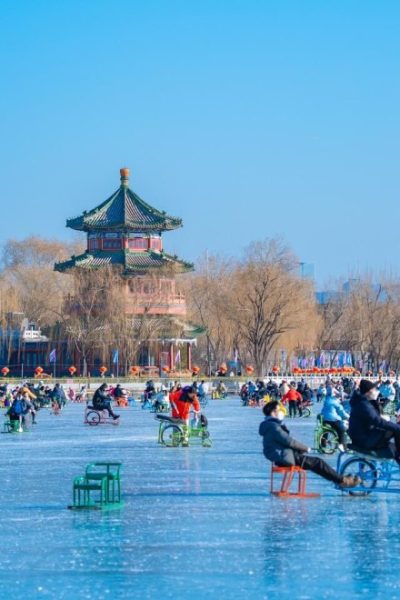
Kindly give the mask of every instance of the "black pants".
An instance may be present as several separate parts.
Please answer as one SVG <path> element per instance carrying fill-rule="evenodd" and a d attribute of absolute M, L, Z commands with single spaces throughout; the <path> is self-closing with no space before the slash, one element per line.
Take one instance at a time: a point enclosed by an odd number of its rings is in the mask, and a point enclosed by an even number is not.
<path fill-rule="evenodd" d="M 294 451 L 295 462 L 296 466 L 299 466 L 305 470 L 309 470 L 313 472 L 327 480 L 338 484 L 342 483 L 342 476 L 340 475 L 322 459 L 318 457 L 310 456 Z M 289 466 L 287 465 L 279 465 L 282 466 Z"/>
<path fill-rule="evenodd" d="M 97 410 L 106 410 L 111 418 L 116 416 L 114 412 L 112 411 L 110 402 L 105 401 L 104 403 L 94 405 L 94 408 Z"/>
<path fill-rule="evenodd" d="M 346 431 L 344 423 L 341 421 L 328 421 L 324 420 L 324 424 L 329 425 L 331 428 L 335 430 L 338 435 L 339 440 L 339 444 L 346 446 L 346 436 L 345 431 Z"/>
<path fill-rule="evenodd" d="M 393 456 L 397 458 L 400 457 L 400 427 L 399 432 L 387 431 L 383 431 L 381 438 L 375 445 L 373 449 L 378 449 L 376 450 L 384 449 L 388 449 Z M 394 442 L 394 445 L 389 442 Z"/>
<path fill-rule="evenodd" d="M 296 417 L 297 411 L 297 401 L 295 401 L 289 400 L 289 416 L 292 417 Z"/>

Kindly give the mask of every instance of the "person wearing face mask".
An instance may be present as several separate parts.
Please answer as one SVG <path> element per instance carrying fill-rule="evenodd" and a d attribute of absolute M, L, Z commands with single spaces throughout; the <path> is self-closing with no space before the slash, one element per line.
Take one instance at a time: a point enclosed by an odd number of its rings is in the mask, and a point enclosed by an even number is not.
<path fill-rule="evenodd" d="M 354 446 L 359 450 L 366 453 L 373 451 L 381 458 L 394 458 L 400 465 L 400 425 L 384 419 L 381 415 L 378 399 L 379 395 L 379 390 L 376 383 L 364 379 L 360 381 L 359 391 L 355 391 L 350 401 L 351 412 L 349 422 L 349 428 L 348 432 Z"/>
<path fill-rule="evenodd" d="M 304 469 L 309 470 L 343 488 L 351 488 L 361 484 L 361 479 L 357 476 L 343 476 L 338 473 L 322 459 L 318 457 L 308 456 L 312 449 L 290 436 L 290 432 L 283 423 L 284 413 L 277 401 L 271 401 L 263 407 L 263 412 L 266 418 L 260 425 L 259 429 L 259 433 L 263 438 L 263 452 L 265 457 L 277 466 L 287 467 L 294 466 L 299 466 Z"/>

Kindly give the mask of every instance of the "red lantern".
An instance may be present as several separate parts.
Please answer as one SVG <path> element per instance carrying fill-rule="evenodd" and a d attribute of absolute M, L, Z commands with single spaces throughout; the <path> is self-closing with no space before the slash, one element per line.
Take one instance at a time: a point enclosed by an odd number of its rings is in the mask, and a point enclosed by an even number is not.
<path fill-rule="evenodd" d="M 1 370 L 2 374 L 4 377 L 7 376 L 10 371 L 8 367 L 3 367 Z"/>
<path fill-rule="evenodd" d="M 193 366 L 192 368 L 192 372 L 197 375 L 200 371 L 200 367 L 196 366 Z"/>
<path fill-rule="evenodd" d="M 225 374 L 226 373 L 228 369 L 226 363 L 222 363 L 219 367 L 218 371 L 221 373 Z"/>
<path fill-rule="evenodd" d="M 71 376 L 73 376 L 77 370 L 78 369 L 74 366 L 70 366 L 68 369 L 69 372 Z"/>
<path fill-rule="evenodd" d="M 103 366 L 102 365 L 99 369 L 99 370 L 102 376 L 103 375 L 107 372 L 107 369 L 108 371 L 107 367 Z"/>
<path fill-rule="evenodd" d="M 251 365 L 247 365 L 245 369 L 247 374 L 250 375 L 254 372 L 254 367 Z"/>
<path fill-rule="evenodd" d="M 43 373 L 43 368 L 39 366 L 35 368 L 35 373 L 39 375 L 42 373 Z"/>
<path fill-rule="evenodd" d="M 162 369 L 163 372 L 167 374 L 170 372 L 170 368 L 168 366 L 164 366 Z"/>
<path fill-rule="evenodd" d="M 140 368 L 137 366 L 131 366 L 130 369 L 130 371 L 132 375 L 136 375 L 140 373 Z"/>
<path fill-rule="evenodd" d="M 272 368 L 272 372 L 276 374 L 279 373 L 280 369 L 279 366 L 275 366 Z"/>

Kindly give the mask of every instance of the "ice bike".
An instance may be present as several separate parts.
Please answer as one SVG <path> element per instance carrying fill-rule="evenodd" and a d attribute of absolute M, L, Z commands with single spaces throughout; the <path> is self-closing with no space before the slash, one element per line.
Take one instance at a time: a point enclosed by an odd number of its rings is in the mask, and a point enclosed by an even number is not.
<path fill-rule="evenodd" d="M 193 421 L 188 424 L 183 420 L 162 414 L 157 414 L 155 418 L 159 421 L 158 443 L 168 447 L 188 446 L 192 440 L 192 442 L 196 441 L 200 442 L 203 447 L 211 447 L 212 443 L 209 432 L 207 427 L 208 423 L 205 416 L 201 415 L 195 425 Z"/>
<path fill-rule="evenodd" d="M 368 452 L 364 451 L 349 443 L 347 452 L 340 452 L 337 463 L 337 471 L 343 476 L 348 475 L 359 476 L 361 480 L 361 484 L 355 488 L 347 490 L 342 490 L 353 496 L 366 496 L 372 493 L 387 493 L 400 494 L 400 465 L 384 450 L 372 451 Z"/>
<path fill-rule="evenodd" d="M 337 451 L 339 444 L 339 437 L 337 431 L 330 425 L 324 422 L 320 413 L 317 417 L 317 424 L 314 433 L 314 447 L 318 452 L 329 455 L 333 454 Z M 348 441 L 351 440 L 346 436 Z"/>
<path fill-rule="evenodd" d="M 107 424 L 118 425 L 120 420 L 119 418 L 115 419 L 109 415 L 107 409 L 97 409 L 90 405 L 86 405 L 84 417 L 84 423 L 91 426 L 95 426 L 103 424 Z"/>

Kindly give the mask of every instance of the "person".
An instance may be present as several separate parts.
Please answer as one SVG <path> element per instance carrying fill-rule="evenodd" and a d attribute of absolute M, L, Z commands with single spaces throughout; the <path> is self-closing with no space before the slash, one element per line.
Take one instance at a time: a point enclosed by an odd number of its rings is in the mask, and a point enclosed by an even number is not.
<path fill-rule="evenodd" d="M 326 394 L 326 388 L 324 384 L 322 384 L 324 383 L 320 384 L 317 390 L 316 399 L 317 397 L 317 403 L 318 403 L 325 400 Z"/>
<path fill-rule="evenodd" d="M 24 399 L 22 394 L 18 391 L 10 407 L 6 413 L 9 417 L 11 423 L 12 420 L 13 422 L 18 421 L 19 423 L 18 430 L 22 432 L 22 425 L 24 414 L 26 413 L 27 407 Z"/>
<path fill-rule="evenodd" d="M 248 385 L 245 383 L 244 383 L 241 388 L 239 394 L 241 398 L 243 407 L 244 406 L 248 406 L 249 398 L 249 394 Z"/>
<path fill-rule="evenodd" d="M 386 407 L 386 405 L 392 402 L 394 402 L 396 394 L 395 389 L 391 383 L 389 379 L 388 379 L 380 385 L 379 389 L 381 400 L 383 407 Z"/>
<path fill-rule="evenodd" d="M 19 388 L 18 393 L 22 397 L 25 407 L 23 414 L 23 419 L 24 423 L 27 423 L 27 415 L 30 414 L 32 418 L 32 424 L 37 424 L 36 417 L 36 409 L 34 404 L 34 400 L 36 400 L 36 396 L 28 387 L 24 385 L 23 387 Z"/>
<path fill-rule="evenodd" d="M 281 398 L 288 392 L 290 388 L 286 380 L 282 380 L 282 381 L 279 387 L 279 394 Z"/>
<path fill-rule="evenodd" d="M 346 422 L 349 418 L 349 414 L 344 409 L 333 388 L 328 388 L 330 393 L 326 395 L 321 412 L 323 423 L 328 425 L 334 429 L 338 436 L 339 442 L 338 449 L 343 452 L 346 450 Z"/>
<path fill-rule="evenodd" d="M 52 403 L 54 412 L 58 414 L 67 402 L 66 396 L 64 390 L 60 384 L 61 383 L 56 383 L 53 390 L 51 394 Z"/>
<path fill-rule="evenodd" d="M 218 382 L 217 387 L 217 392 L 221 398 L 225 398 L 227 390 L 227 389 L 224 383 L 222 382 Z"/>
<path fill-rule="evenodd" d="M 169 409 L 169 399 L 168 390 L 164 389 L 157 393 L 156 394 L 154 398 L 154 408 L 155 412 L 159 412 L 168 411 Z"/>
<path fill-rule="evenodd" d="M 201 407 L 197 395 L 191 386 L 186 386 L 181 389 L 169 393 L 169 398 L 172 411 L 172 417 L 184 421 L 186 425 L 184 436 L 185 434 L 183 445 L 188 445 L 188 432 L 190 411 L 193 410 L 196 418 L 200 415 Z"/>
<path fill-rule="evenodd" d="M 309 470 L 342 488 L 352 488 L 360 485 L 361 479 L 357 476 L 348 475 L 344 476 L 338 473 L 320 457 L 309 456 L 311 449 L 291 436 L 289 431 L 283 423 L 284 414 L 279 405 L 279 401 L 271 401 L 263 407 L 263 412 L 266 418 L 259 426 L 259 433 L 263 438 L 263 451 L 265 458 L 278 466 L 286 467 L 299 466 L 304 469 Z"/>
<path fill-rule="evenodd" d="M 107 384 L 103 383 L 95 392 L 92 403 L 95 410 L 106 410 L 110 416 L 115 420 L 120 418 L 120 415 L 117 415 L 112 411 L 110 398 L 107 392 Z"/>
<path fill-rule="evenodd" d="M 120 384 L 117 384 L 115 388 L 113 390 L 111 395 L 113 396 L 118 406 L 128 406 L 128 394 L 126 390 L 122 388 Z"/>
<path fill-rule="evenodd" d="M 354 392 L 350 402 L 351 409 L 349 423 L 349 428 L 348 432 L 354 446 L 362 452 L 368 453 L 375 452 L 379 458 L 394 458 L 400 465 L 400 425 L 397 424 L 383 418 L 380 413 L 378 384 L 368 380 L 362 379 L 359 386 L 359 390 Z"/>
<path fill-rule="evenodd" d="M 201 380 L 201 382 L 198 388 L 197 393 L 200 403 L 204 402 L 206 399 L 206 390 L 205 381 L 203 380 Z"/>
<path fill-rule="evenodd" d="M 150 380 L 146 382 L 146 385 L 144 393 L 145 402 L 146 402 L 150 401 L 152 397 L 156 392 L 155 386 L 153 381 L 151 380 Z"/>
<path fill-rule="evenodd" d="M 295 417 L 297 412 L 296 408 L 300 405 L 303 399 L 301 393 L 297 391 L 295 385 L 291 384 L 289 391 L 282 397 L 282 402 L 284 403 L 288 401 L 289 405 L 289 417 Z"/>

